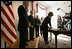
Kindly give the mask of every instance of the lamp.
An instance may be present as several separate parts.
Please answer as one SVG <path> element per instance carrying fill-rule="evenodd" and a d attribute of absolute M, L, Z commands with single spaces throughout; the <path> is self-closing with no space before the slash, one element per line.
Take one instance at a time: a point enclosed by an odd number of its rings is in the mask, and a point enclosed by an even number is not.
<path fill-rule="evenodd" d="M 56 9 L 59 10 L 60 10 L 66 13 L 65 11 L 64 11 L 60 8 Z"/>

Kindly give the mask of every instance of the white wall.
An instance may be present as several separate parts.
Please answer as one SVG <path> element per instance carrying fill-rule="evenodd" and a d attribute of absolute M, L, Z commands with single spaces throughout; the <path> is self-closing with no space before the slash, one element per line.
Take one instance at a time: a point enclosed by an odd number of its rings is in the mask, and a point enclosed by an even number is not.
<path fill-rule="evenodd" d="M 44 18 L 47 16 L 46 13 L 47 12 L 45 7 L 39 5 L 38 8 L 38 15 L 40 20 L 42 16 Z M 42 10 L 42 8 L 43 8 L 43 9 Z"/>

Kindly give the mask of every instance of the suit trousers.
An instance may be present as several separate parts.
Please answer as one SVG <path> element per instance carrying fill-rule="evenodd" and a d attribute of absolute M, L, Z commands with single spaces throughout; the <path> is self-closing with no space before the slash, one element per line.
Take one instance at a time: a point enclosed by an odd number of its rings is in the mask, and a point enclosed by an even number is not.
<path fill-rule="evenodd" d="M 35 28 L 36 32 L 36 37 L 40 36 L 39 35 L 39 26 L 38 24 Z"/>
<path fill-rule="evenodd" d="M 29 26 L 30 32 L 30 40 L 33 40 L 34 38 L 34 28 L 30 27 Z"/>
<path fill-rule="evenodd" d="M 25 48 L 27 39 L 29 38 L 27 38 L 28 34 L 27 36 L 28 32 L 28 30 L 26 29 L 21 31 L 20 32 L 20 42 L 19 47 L 21 48 Z"/>
<path fill-rule="evenodd" d="M 44 28 L 43 33 L 44 42 L 48 42 L 48 31 L 49 30 L 45 29 Z"/>

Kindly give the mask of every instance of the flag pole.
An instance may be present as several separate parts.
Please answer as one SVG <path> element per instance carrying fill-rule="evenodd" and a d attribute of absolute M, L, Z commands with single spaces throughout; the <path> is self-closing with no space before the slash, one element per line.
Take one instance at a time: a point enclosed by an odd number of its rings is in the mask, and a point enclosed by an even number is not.
<path fill-rule="evenodd" d="M 6 47 L 6 41 L 5 43 L 5 49 Z"/>

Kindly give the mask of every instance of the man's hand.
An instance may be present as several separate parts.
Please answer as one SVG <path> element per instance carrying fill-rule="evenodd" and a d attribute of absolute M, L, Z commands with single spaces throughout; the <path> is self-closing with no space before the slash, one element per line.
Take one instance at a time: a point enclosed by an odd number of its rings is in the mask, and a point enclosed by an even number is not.
<path fill-rule="evenodd" d="M 33 28 L 33 25 L 30 26 Z"/>
<path fill-rule="evenodd" d="M 50 28 L 52 28 L 51 26 Z"/>
<path fill-rule="evenodd" d="M 62 25 L 58 24 L 58 27 L 62 27 Z"/>
<path fill-rule="evenodd" d="M 51 29 L 52 29 L 52 27 L 48 28 Z"/>
<path fill-rule="evenodd" d="M 30 22 L 29 24 L 29 28 L 31 26 Z"/>
<path fill-rule="evenodd" d="M 30 22 L 29 24 L 30 25 L 28 26 L 33 28 L 33 24 L 32 26 Z"/>
<path fill-rule="evenodd" d="M 39 25 L 39 23 L 36 24 Z"/>

